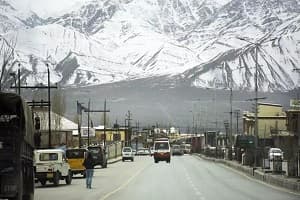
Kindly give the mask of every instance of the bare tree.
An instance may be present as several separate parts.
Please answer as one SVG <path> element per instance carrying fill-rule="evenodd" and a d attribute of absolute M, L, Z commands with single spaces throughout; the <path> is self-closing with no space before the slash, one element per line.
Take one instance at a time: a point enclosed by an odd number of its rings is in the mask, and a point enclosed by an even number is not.
<path fill-rule="evenodd" d="M 13 61 L 14 57 L 16 42 L 17 42 L 16 38 L 13 38 L 9 40 L 0 35 L 0 64 L 1 68 L 0 81 L 0 91 L 9 86 L 10 85 L 6 82 L 10 79 L 9 74 L 16 61 Z M 9 64 L 11 64 L 11 67 L 8 69 Z"/>
<path fill-rule="evenodd" d="M 53 95 L 51 103 L 52 111 L 57 114 L 54 118 L 53 121 L 54 119 L 55 130 L 60 130 L 62 126 L 61 121 L 62 117 L 65 113 L 66 107 L 65 96 L 63 90 L 60 88 L 54 92 L 54 97 Z"/>

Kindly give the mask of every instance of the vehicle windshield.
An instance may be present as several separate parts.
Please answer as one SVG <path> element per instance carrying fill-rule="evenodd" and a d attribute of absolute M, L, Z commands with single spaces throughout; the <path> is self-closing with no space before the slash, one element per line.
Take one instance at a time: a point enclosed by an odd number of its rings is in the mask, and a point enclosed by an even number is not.
<path fill-rule="evenodd" d="M 158 142 L 160 143 L 155 143 L 155 150 L 165 150 L 169 149 L 169 144 L 166 142 Z"/>
<path fill-rule="evenodd" d="M 124 147 L 123 152 L 131 152 L 133 150 L 130 148 L 125 148 Z"/>
<path fill-rule="evenodd" d="M 275 149 L 270 152 L 274 153 L 282 153 L 282 151 L 278 149 Z"/>
<path fill-rule="evenodd" d="M 58 153 L 40 153 L 39 159 L 41 160 L 39 161 L 54 161 L 58 160 Z"/>
<path fill-rule="evenodd" d="M 101 150 L 101 148 L 88 148 L 89 152 L 93 153 L 94 154 L 99 153 Z"/>
<path fill-rule="evenodd" d="M 70 159 L 79 158 L 84 158 L 85 154 L 85 151 L 83 150 L 67 150 L 66 153 L 66 157 Z"/>

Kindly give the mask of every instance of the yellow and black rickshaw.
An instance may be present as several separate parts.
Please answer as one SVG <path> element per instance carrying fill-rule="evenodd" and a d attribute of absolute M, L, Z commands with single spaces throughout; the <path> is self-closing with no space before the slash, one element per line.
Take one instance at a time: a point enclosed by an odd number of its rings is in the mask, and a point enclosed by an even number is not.
<path fill-rule="evenodd" d="M 72 149 L 67 149 L 66 152 L 66 156 L 71 169 L 73 175 L 80 174 L 84 176 L 85 178 L 85 167 L 83 166 L 84 158 L 85 160 L 85 155 L 87 151 L 87 149 L 81 148 L 74 148 Z"/>

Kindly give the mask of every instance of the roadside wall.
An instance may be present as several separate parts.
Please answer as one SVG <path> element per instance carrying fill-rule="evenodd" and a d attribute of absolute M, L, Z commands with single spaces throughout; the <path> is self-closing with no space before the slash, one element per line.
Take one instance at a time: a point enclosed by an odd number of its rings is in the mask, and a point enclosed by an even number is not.
<path fill-rule="evenodd" d="M 287 177 L 283 175 L 276 175 L 265 173 L 262 171 L 258 170 L 251 167 L 242 165 L 239 163 L 235 161 L 231 161 L 222 159 L 218 159 L 204 156 L 205 155 L 199 154 L 194 154 L 206 160 L 207 160 L 223 164 L 227 166 L 237 170 L 244 173 L 244 174 L 248 176 L 267 183 L 284 188 L 291 190 L 295 192 L 299 192 L 300 194 L 300 181 L 296 181 L 298 180 L 296 179 L 287 178 Z"/>

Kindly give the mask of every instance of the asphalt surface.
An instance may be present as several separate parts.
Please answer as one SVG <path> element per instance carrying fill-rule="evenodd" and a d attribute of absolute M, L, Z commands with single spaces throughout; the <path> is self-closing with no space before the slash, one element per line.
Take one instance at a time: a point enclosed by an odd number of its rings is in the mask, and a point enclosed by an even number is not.
<path fill-rule="evenodd" d="M 173 156 L 170 164 L 164 162 L 154 163 L 153 158 L 146 156 L 135 157 L 135 162 L 118 162 L 110 165 L 105 169 L 100 168 L 95 170 L 92 189 L 85 189 L 85 180 L 79 176 L 74 178 L 71 185 L 66 185 L 63 180 L 59 187 L 55 187 L 49 182 L 46 187 L 41 187 L 38 183 L 35 191 L 35 200 L 112 200 L 188 200 L 270 200 L 299 200 L 300 196 L 291 192 L 262 183 L 250 178 L 220 164 L 204 160 L 195 156 L 186 155 L 184 156 Z"/>

